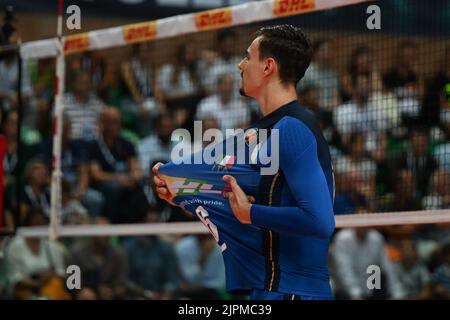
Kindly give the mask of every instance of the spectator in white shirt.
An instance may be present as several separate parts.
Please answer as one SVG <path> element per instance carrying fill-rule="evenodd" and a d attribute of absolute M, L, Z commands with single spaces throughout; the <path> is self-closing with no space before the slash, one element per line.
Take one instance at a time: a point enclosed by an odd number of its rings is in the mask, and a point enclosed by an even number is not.
<path fill-rule="evenodd" d="M 15 109 L 18 103 L 17 98 L 17 91 L 19 71 L 18 64 L 19 62 L 16 50 L 13 49 L 8 51 L 3 51 L 0 56 L 0 109 L 6 110 Z M 10 23 L 6 22 L 2 27 L 0 31 L 0 39 L 4 38 L 4 43 L 0 43 L 6 45 L 16 45 L 19 39 L 19 35 L 14 26 Z M 21 84 L 22 96 L 25 100 L 31 97 L 33 92 L 29 75 L 27 62 L 23 61 L 22 64 L 22 82 Z"/>
<path fill-rule="evenodd" d="M 303 78 L 299 83 L 299 89 L 312 85 L 319 89 L 320 97 L 320 107 L 328 110 L 332 109 L 339 103 L 339 96 L 340 82 L 338 73 L 330 67 L 331 58 L 331 52 L 332 50 L 330 41 L 325 39 L 321 39 L 314 42 L 313 46 L 314 50 L 312 61 Z"/>
<path fill-rule="evenodd" d="M 174 143 L 171 139 L 172 132 L 175 128 L 173 119 L 168 113 L 164 113 L 157 116 L 154 121 L 155 133 L 150 135 L 142 140 L 137 147 L 139 161 L 142 172 L 149 173 L 151 168 L 156 162 L 160 161 L 164 163 L 170 161 L 171 153 Z"/>
<path fill-rule="evenodd" d="M 192 43 L 181 45 L 177 50 L 177 58 L 175 64 L 166 64 L 161 67 L 158 74 L 158 82 L 163 96 L 165 100 L 169 100 L 183 98 L 189 96 L 198 94 L 202 88 L 201 83 L 202 75 L 202 71 L 199 63 L 197 50 Z"/>
<path fill-rule="evenodd" d="M 220 292 L 225 288 L 225 269 L 223 259 L 219 247 L 213 237 L 209 235 L 201 235 L 197 236 L 189 236 L 179 239 L 175 245 L 175 251 L 178 261 L 182 277 L 184 281 L 180 286 L 180 290 L 183 295 L 192 299 L 221 299 Z"/>
<path fill-rule="evenodd" d="M 219 77 L 223 74 L 230 74 L 233 78 L 233 95 L 238 96 L 240 83 L 240 74 L 237 67 L 242 58 L 236 54 L 236 49 L 238 41 L 237 32 L 230 30 L 223 30 L 218 32 L 216 40 L 216 48 L 218 48 L 217 56 L 209 66 L 208 71 L 206 75 L 204 84 L 209 94 L 216 92 L 216 86 Z"/>
<path fill-rule="evenodd" d="M 396 299 L 404 297 L 404 291 L 397 277 L 393 264 L 388 257 L 385 248 L 385 242 L 382 235 L 374 229 L 358 228 L 354 229 L 344 229 L 338 232 L 335 237 L 333 243 L 333 251 L 332 255 L 336 297 L 338 298 L 363 299 L 372 299 L 386 292 L 386 285 L 388 297 Z M 369 289 L 367 283 L 368 277 L 367 268 L 372 265 L 378 266 L 386 281 L 381 281 L 381 289 Z"/>
<path fill-rule="evenodd" d="M 349 140 L 351 133 L 358 132 L 365 133 L 368 143 L 376 138 L 376 133 L 387 128 L 388 118 L 383 111 L 383 109 L 374 107 L 370 102 L 369 98 L 372 92 L 372 82 L 370 77 L 366 75 L 359 75 L 354 80 L 353 99 L 336 108 L 333 115 L 335 125 L 345 144 Z"/>
<path fill-rule="evenodd" d="M 69 135 L 70 139 L 77 139 L 90 140 L 98 138 L 98 120 L 104 105 L 92 91 L 92 86 L 90 74 L 83 71 L 75 72 L 73 79 L 73 93 L 66 94 L 64 104 L 64 111 L 66 118 L 71 123 Z"/>
<path fill-rule="evenodd" d="M 416 242 L 409 238 L 404 238 L 399 244 L 401 255 L 400 261 L 396 265 L 396 269 L 398 276 L 406 295 L 410 299 L 425 299 L 427 288 L 431 280 L 431 276 L 425 265 L 418 259 L 417 246 Z"/>
<path fill-rule="evenodd" d="M 430 193 L 422 199 L 423 209 L 425 210 L 446 209 L 450 209 L 450 173 L 442 169 L 438 169 L 432 174 L 430 184 Z"/>
<path fill-rule="evenodd" d="M 250 110 L 241 99 L 233 95 L 233 77 L 228 74 L 223 74 L 218 77 L 218 90 L 217 94 L 204 98 L 199 104 L 197 110 L 196 119 L 200 120 L 209 117 L 215 117 L 219 123 L 219 128 L 225 136 L 226 129 L 235 129 L 244 127 L 248 125 L 250 120 Z"/>
<path fill-rule="evenodd" d="M 336 167 L 335 165 L 336 172 L 343 173 L 347 173 L 352 170 L 360 171 L 364 178 L 367 183 L 375 183 L 376 163 L 372 160 L 366 156 L 365 142 L 365 138 L 364 134 L 359 133 L 355 133 L 350 136 L 350 140 L 347 147 L 348 151 L 348 155 L 340 156 L 336 161 Z"/>
<path fill-rule="evenodd" d="M 9 283 L 10 294 L 14 297 L 18 297 L 24 299 L 38 298 L 61 299 L 67 299 L 71 296 L 64 289 L 61 291 L 51 283 L 57 281 L 51 279 L 62 279 L 66 274 L 66 249 L 59 243 L 55 241 L 50 241 L 44 238 L 38 238 L 15 236 L 7 248 L 7 279 Z M 48 225 L 48 220 L 40 210 L 33 210 L 24 225 L 31 226 L 41 226 Z M 49 285 L 57 290 L 42 290 Z"/>
<path fill-rule="evenodd" d="M 175 64 L 166 64 L 162 66 L 158 73 L 157 81 L 161 92 L 160 97 L 172 114 L 177 126 L 186 128 L 189 130 L 193 130 L 193 120 L 195 113 L 195 108 L 198 103 L 204 96 L 204 92 L 202 82 L 204 75 L 205 68 L 202 67 L 202 63 L 199 59 L 197 49 L 193 42 L 180 45 L 177 49 L 177 58 Z"/>

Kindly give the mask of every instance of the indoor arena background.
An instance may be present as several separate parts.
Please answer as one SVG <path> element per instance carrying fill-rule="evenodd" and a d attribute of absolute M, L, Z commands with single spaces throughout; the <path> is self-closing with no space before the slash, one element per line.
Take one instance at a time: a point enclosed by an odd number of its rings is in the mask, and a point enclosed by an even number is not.
<path fill-rule="evenodd" d="M 312 64 L 298 86 L 299 101 L 317 117 L 330 147 L 335 175 L 336 191 L 334 208 L 336 219 L 344 218 L 330 241 L 330 273 L 334 292 L 337 299 L 450 299 L 450 233 L 448 213 L 441 210 L 450 208 L 450 1 L 347 1 L 361 3 L 318 10 L 318 5 L 337 1 L 311 0 L 285 18 L 278 4 L 296 1 L 258 1 L 273 5 L 273 18 L 257 19 L 257 12 L 241 10 L 241 15 L 256 16 L 253 23 L 234 23 L 231 8 L 193 16 L 198 31 L 168 30 L 162 38 L 157 33 L 165 24 L 150 23 L 136 24 L 229 5 L 245 3 L 249 1 L 217 1 L 207 9 L 198 1 L 185 1 L 188 6 L 167 6 L 161 0 L 133 8 L 118 3 L 106 9 L 104 1 L 94 1 L 81 8 L 81 30 L 63 30 L 66 37 L 62 132 L 60 199 L 57 227 L 84 226 L 54 240 L 42 240 L 47 250 L 37 259 L 31 252 L 34 242 L 25 242 L 20 230 L 47 230 L 51 214 L 50 192 L 53 156 L 56 55 L 51 44 L 35 42 L 56 36 L 57 6 L 51 2 L 9 1 L 14 7 L 3 6 L 2 44 L 0 48 L 0 93 L 1 127 L 0 151 L 4 148 L 3 169 L 4 185 L 0 231 L 5 233 L 17 231 L 18 235 L 3 238 L 0 260 L 0 298 L 103 299 L 222 299 L 237 298 L 224 292 L 225 274 L 220 250 L 211 236 L 188 214 L 158 199 L 152 186 L 150 169 L 154 163 L 170 161 L 170 135 L 175 128 L 193 130 L 193 120 L 203 120 L 203 128 L 247 127 L 261 116 L 256 102 L 239 96 L 240 74 L 237 67 L 258 28 L 286 22 L 301 27 L 309 34 L 314 48 Z M 40 263 L 47 265 L 46 277 L 66 276 L 67 265 L 79 265 L 82 271 L 83 289 L 70 292 L 55 285 L 47 290 L 28 292 L 17 285 L 33 276 Z M 383 271 L 382 290 L 369 291 L 366 286 L 368 265 L 379 265 Z M 368 29 L 366 8 L 373 3 L 381 8 L 381 29 Z M 122 140 L 121 161 L 116 161 L 105 146 L 105 141 Z M 351 229 L 353 217 L 372 213 L 366 226 L 362 223 Z M 149 227 L 150 223 L 176 223 L 176 231 Z M 115 39 L 119 27 L 124 39 Z M 100 235 L 94 230 L 107 230 Z"/>

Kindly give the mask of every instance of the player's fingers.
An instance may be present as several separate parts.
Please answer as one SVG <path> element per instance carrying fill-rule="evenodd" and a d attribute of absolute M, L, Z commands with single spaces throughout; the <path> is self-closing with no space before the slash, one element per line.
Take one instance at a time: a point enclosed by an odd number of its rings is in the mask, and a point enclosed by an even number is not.
<path fill-rule="evenodd" d="M 164 187 L 158 187 L 157 190 L 158 194 L 164 195 L 168 195 L 169 193 L 168 189 Z"/>
<path fill-rule="evenodd" d="M 254 203 L 256 201 L 255 197 L 251 196 L 247 196 L 247 198 L 250 203 Z"/>
<path fill-rule="evenodd" d="M 155 164 L 152 168 L 152 172 L 155 174 L 159 173 L 158 172 L 158 168 L 164 163 L 161 162 L 159 162 Z"/>
<path fill-rule="evenodd" d="M 229 175 L 224 175 L 223 178 L 223 180 L 229 184 L 233 192 L 241 192 L 243 193 L 242 189 L 241 189 L 236 180 L 233 176 Z"/>
<path fill-rule="evenodd" d="M 231 206 L 233 207 L 236 203 L 236 195 L 232 192 L 228 192 L 226 196 L 226 197 L 229 201 Z"/>
<path fill-rule="evenodd" d="M 153 179 L 154 182 L 157 187 L 162 187 L 166 186 L 166 185 L 165 181 L 156 176 L 154 176 Z"/>

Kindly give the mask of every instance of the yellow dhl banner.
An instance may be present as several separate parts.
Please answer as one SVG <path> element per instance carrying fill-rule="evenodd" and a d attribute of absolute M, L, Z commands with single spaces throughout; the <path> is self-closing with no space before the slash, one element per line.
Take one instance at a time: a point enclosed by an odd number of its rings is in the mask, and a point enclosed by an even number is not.
<path fill-rule="evenodd" d="M 123 27 L 123 33 L 125 42 L 129 44 L 137 42 L 141 42 L 154 39 L 157 34 L 157 29 L 155 20 L 150 22 L 147 22 L 130 25 Z"/>
<path fill-rule="evenodd" d="M 276 16 L 285 16 L 297 14 L 305 12 L 313 11 L 315 8 L 315 0 L 275 0 L 274 3 L 273 11 Z"/>
<path fill-rule="evenodd" d="M 88 49 L 89 47 L 89 38 L 88 33 L 81 33 L 79 34 L 66 36 L 65 38 L 64 45 L 64 50 L 65 54 L 68 54 L 83 51 Z"/>
<path fill-rule="evenodd" d="M 218 9 L 202 12 L 195 14 L 195 20 L 196 26 L 198 30 L 207 30 L 227 26 L 232 26 L 232 10 L 229 8 L 225 8 L 223 9 Z"/>

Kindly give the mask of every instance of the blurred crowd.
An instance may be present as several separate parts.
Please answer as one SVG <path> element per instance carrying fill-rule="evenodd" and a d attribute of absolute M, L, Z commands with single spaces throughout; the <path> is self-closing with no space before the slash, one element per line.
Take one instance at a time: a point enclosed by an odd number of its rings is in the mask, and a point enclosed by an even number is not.
<path fill-rule="evenodd" d="M 202 120 L 203 128 L 245 128 L 261 116 L 255 102 L 239 96 L 240 76 L 237 66 L 246 47 L 238 29 L 217 31 L 212 50 L 199 50 L 194 42 L 178 43 L 175 57 L 162 63 L 154 63 L 164 54 L 155 42 L 135 44 L 128 55 L 118 57 L 107 51 L 91 51 L 67 57 L 61 161 L 63 179 L 61 220 L 63 224 L 103 224 L 190 221 L 194 218 L 179 208 L 173 208 L 156 197 L 149 170 L 157 161 L 169 162 L 172 147 L 171 134 L 175 128 L 185 128 L 193 132 L 193 120 Z M 298 88 L 300 102 L 317 117 L 330 147 L 336 179 L 335 214 L 358 214 L 372 212 L 450 209 L 450 45 L 442 54 L 442 63 L 433 75 L 421 74 L 417 42 L 399 40 L 392 53 L 391 69 L 377 70 L 376 53 L 369 45 L 355 45 L 344 73 L 331 68 L 332 51 L 339 48 L 332 39 L 313 39 L 314 53 L 311 64 Z M 0 263 L 0 294 L 7 298 L 113 299 L 228 298 L 224 291 L 224 272 L 221 254 L 212 237 L 200 235 L 182 235 L 175 237 L 104 237 L 68 239 L 57 242 L 36 238 L 13 237 Z M 332 239 L 330 254 L 332 283 L 337 297 L 344 299 L 411 298 L 450 298 L 450 230 L 448 225 L 406 226 L 371 229 L 364 228 L 337 230 Z M 55 59 L 20 61 L 15 50 L 1 50 L 0 55 L 0 95 L 1 131 L 7 141 L 7 151 L 4 161 L 4 225 L 11 228 L 15 225 L 48 225 L 50 209 L 50 179 L 52 163 L 52 135 L 55 87 Z M 68 265 L 79 265 L 82 271 L 82 290 L 68 292 L 61 283 Z M 382 290 L 368 291 L 366 267 L 378 264 L 382 270 Z M 16 44 L 19 38 L 13 23 L 5 23 L 1 30 L 3 46 Z M 18 97 L 19 62 L 21 66 L 21 101 Z"/>

